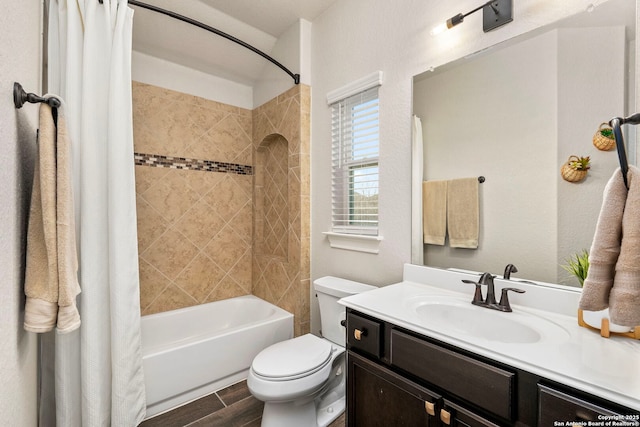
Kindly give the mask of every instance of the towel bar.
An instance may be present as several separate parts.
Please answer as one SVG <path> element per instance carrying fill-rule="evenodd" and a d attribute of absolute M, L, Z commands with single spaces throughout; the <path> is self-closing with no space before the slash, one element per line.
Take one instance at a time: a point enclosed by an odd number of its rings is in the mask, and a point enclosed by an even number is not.
<path fill-rule="evenodd" d="M 13 95 L 14 103 L 15 107 L 19 109 L 27 102 L 32 103 L 47 103 L 50 107 L 54 108 L 58 108 L 61 104 L 60 100 L 54 97 L 44 98 L 36 95 L 32 93 L 26 93 L 21 84 L 14 81 L 13 91 Z"/>

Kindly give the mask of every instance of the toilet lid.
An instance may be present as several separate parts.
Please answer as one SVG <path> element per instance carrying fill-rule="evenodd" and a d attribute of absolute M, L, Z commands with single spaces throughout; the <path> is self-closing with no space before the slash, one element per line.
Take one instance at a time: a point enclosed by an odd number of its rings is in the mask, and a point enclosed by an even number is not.
<path fill-rule="evenodd" d="M 280 342 L 270 346 L 257 355 L 252 364 L 252 368 L 255 373 L 261 376 L 276 379 L 281 379 L 294 377 L 300 377 L 307 373 L 310 373 L 325 365 L 331 358 L 332 348 L 331 344 L 327 341 L 310 334 L 307 334 L 296 338 Z"/>

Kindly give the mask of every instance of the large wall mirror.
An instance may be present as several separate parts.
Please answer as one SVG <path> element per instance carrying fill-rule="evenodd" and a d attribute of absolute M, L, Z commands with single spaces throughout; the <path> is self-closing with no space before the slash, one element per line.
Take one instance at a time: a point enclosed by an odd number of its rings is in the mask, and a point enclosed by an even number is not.
<path fill-rule="evenodd" d="M 453 268 L 501 275 L 506 264 L 512 263 L 519 269 L 514 278 L 577 286 L 578 282 L 561 267 L 567 259 L 590 246 L 601 205 L 603 189 L 618 166 L 616 151 L 599 151 L 591 141 L 600 124 L 612 118 L 636 112 L 635 77 L 635 0 L 609 0 L 587 11 L 413 77 L 413 108 L 422 125 L 422 181 L 484 176 L 487 180 L 479 186 L 479 243 L 477 249 L 450 248 L 447 240 L 444 245 L 416 244 L 423 232 L 417 224 L 414 205 L 413 262 L 441 268 Z M 578 183 L 565 182 L 560 175 L 560 167 L 572 155 L 591 157 L 591 166 L 586 179 Z M 636 131 L 624 125 L 629 164 L 635 164 Z M 414 175 L 414 196 L 421 193 L 421 184 Z"/>

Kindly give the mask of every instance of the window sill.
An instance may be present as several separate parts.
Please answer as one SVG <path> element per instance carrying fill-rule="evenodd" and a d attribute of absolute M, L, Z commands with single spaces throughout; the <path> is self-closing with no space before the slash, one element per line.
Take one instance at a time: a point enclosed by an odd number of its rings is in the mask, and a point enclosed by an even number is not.
<path fill-rule="evenodd" d="M 379 253 L 379 246 L 384 237 L 381 236 L 375 236 L 359 235 L 339 233 L 329 232 L 323 232 L 327 237 L 332 248 L 336 248 L 354 251 L 377 254 Z"/>

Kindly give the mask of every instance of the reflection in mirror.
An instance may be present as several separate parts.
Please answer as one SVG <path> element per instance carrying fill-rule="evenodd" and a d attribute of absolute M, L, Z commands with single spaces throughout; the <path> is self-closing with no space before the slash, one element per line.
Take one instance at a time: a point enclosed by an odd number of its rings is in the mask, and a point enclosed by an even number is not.
<path fill-rule="evenodd" d="M 616 151 L 599 151 L 591 141 L 601 122 L 635 112 L 634 81 L 635 47 L 635 0 L 611 0 L 597 6 L 592 12 L 586 12 L 484 50 L 478 53 L 414 77 L 414 114 L 421 119 L 423 146 L 423 181 L 485 176 L 487 181 L 479 187 L 479 243 L 477 249 L 451 248 L 447 240 L 444 245 L 422 244 L 412 246 L 423 249 L 423 254 L 413 254 L 414 262 L 422 255 L 426 265 L 444 268 L 455 268 L 502 275 L 506 264 L 514 264 L 518 270 L 511 279 L 524 279 L 578 286 L 578 281 L 561 267 L 572 256 L 590 248 L 605 185 L 618 166 Z M 583 181 L 571 184 L 560 177 L 560 168 L 571 155 L 591 157 L 591 168 Z M 635 164 L 635 136 L 630 129 L 625 129 L 629 163 Z M 423 234 L 414 220 L 414 240 Z M 421 186 L 414 182 L 414 194 L 421 193 Z"/>

